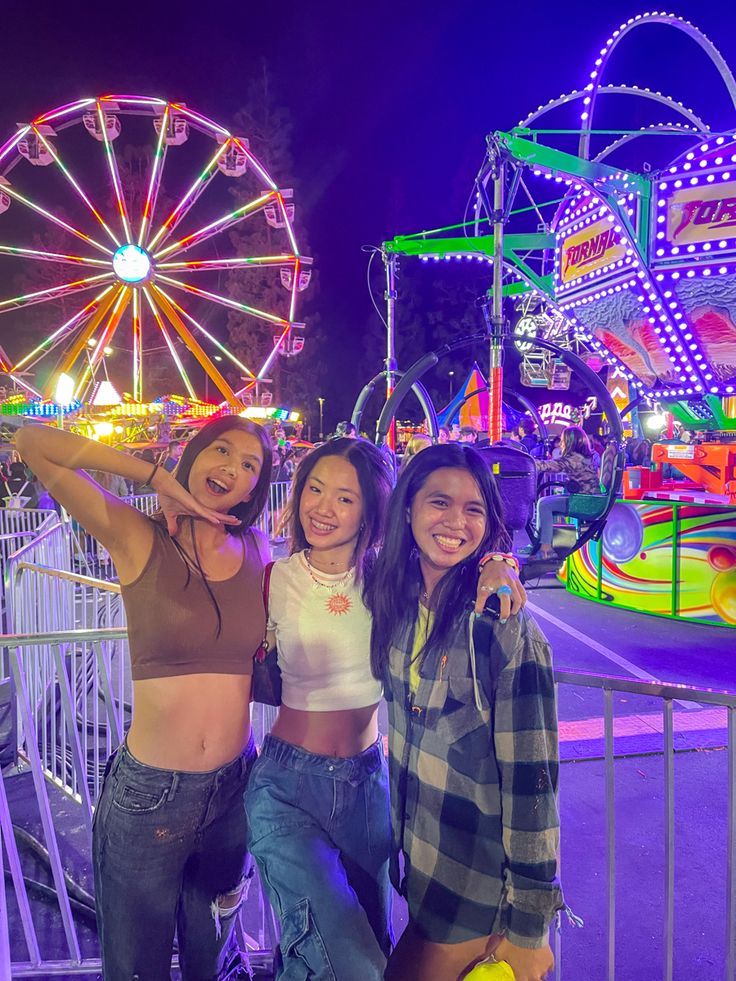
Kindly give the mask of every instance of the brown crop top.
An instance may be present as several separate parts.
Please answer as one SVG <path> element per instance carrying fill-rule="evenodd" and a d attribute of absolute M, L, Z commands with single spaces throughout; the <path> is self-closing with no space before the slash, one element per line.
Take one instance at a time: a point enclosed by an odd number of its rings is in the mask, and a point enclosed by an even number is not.
<path fill-rule="evenodd" d="M 262 594 L 262 562 L 253 533 L 247 532 L 243 535 L 244 555 L 242 566 L 235 575 L 224 581 L 209 580 L 209 585 L 217 601 L 222 619 L 221 630 L 217 637 L 217 614 L 203 580 L 196 570 L 189 569 L 165 528 L 154 520 L 154 542 L 151 554 L 140 576 L 133 583 L 120 585 L 127 618 L 132 675 L 133 681 L 203 673 L 250 675 L 253 669 L 252 659 L 265 634 L 265 613 Z"/>

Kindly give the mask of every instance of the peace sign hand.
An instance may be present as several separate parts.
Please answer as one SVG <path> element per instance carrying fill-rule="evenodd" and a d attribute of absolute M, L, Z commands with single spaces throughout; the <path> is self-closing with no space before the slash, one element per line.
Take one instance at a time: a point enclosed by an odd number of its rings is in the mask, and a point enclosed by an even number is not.
<path fill-rule="evenodd" d="M 154 476 L 152 487 L 157 492 L 159 504 L 165 518 L 169 534 L 173 537 L 178 529 L 178 518 L 183 517 L 190 517 L 203 519 L 215 525 L 240 525 L 239 519 L 232 515 L 216 511 L 199 504 L 193 496 L 170 473 L 163 469 L 159 469 Z"/>

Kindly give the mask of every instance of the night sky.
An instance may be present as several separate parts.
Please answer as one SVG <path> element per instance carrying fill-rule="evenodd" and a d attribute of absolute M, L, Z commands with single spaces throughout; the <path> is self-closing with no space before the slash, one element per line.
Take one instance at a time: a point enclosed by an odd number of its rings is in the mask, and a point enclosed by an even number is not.
<path fill-rule="evenodd" d="M 359 364 L 360 333 L 373 316 L 365 284 L 367 257 L 360 248 L 400 234 L 459 221 L 484 151 L 484 137 L 490 130 L 509 128 L 537 105 L 583 84 L 598 50 L 618 23 L 645 9 L 643 2 L 467 2 L 381 3 L 143 3 L 113 4 L 5 3 L 0 24 L 0 143 L 13 133 L 16 123 L 75 98 L 115 91 L 155 95 L 180 100 L 227 125 L 243 101 L 248 82 L 264 57 L 273 75 L 277 102 L 289 108 L 294 122 L 294 174 L 273 174 L 279 184 L 296 187 L 296 199 L 320 273 L 319 310 L 323 327 L 335 344 L 333 371 L 325 392 L 328 425 L 348 414 L 360 386 L 381 367 L 379 351 L 373 364 Z M 672 94 L 704 115 L 713 127 L 736 128 L 736 115 L 714 69 L 695 43 L 659 26 L 636 30 L 614 55 L 606 81 L 646 84 Z M 680 0 L 670 8 L 691 20 L 713 40 L 731 66 L 736 66 L 736 8 L 731 0 Z M 647 113 L 650 122 L 674 118 L 655 108 Z M 574 124 L 574 111 L 554 122 Z"/>

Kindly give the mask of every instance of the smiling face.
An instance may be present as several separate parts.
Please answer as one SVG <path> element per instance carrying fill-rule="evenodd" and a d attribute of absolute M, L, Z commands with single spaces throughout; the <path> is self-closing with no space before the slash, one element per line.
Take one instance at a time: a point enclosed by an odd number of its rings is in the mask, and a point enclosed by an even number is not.
<path fill-rule="evenodd" d="M 202 450 L 195 458 L 189 474 L 188 489 L 198 502 L 218 511 L 225 512 L 236 505 L 249 499 L 255 489 L 263 464 L 263 451 L 260 440 L 252 434 L 234 429 L 225 432 Z"/>
<path fill-rule="evenodd" d="M 486 533 L 487 521 L 486 507 L 478 483 L 466 469 L 445 467 L 433 471 L 415 495 L 411 504 L 410 521 L 413 537 L 420 554 L 420 564 L 427 589 L 431 589 L 446 572 L 473 554 L 480 546 Z"/>
<path fill-rule="evenodd" d="M 342 456 L 324 456 L 316 462 L 305 483 L 299 502 L 299 518 L 307 541 L 313 550 L 344 552 L 346 559 L 351 559 L 360 530 L 363 514 L 363 501 L 358 477 L 355 467 Z"/>

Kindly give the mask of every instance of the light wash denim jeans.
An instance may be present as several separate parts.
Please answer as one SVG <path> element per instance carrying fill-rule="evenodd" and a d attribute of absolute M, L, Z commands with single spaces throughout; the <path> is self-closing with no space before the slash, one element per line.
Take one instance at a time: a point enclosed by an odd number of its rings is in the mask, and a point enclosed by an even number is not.
<path fill-rule="evenodd" d="M 567 515 L 569 510 L 569 494 L 551 494 L 538 499 L 536 504 L 537 518 L 537 528 L 541 545 L 551 545 L 553 540 L 555 515 Z"/>
<path fill-rule="evenodd" d="M 336 758 L 317 755 L 268 735 L 251 775 L 245 795 L 249 834 L 249 848 L 257 862 L 264 888 L 281 923 L 281 939 L 277 956 L 276 979 L 286 981 L 382 981 L 387 958 L 393 942 L 390 923 L 391 891 L 388 874 L 391 835 L 387 767 L 381 740 L 355 758 Z"/>
<path fill-rule="evenodd" d="M 248 866 L 245 817 L 241 799 L 256 755 L 252 738 L 241 757 L 211 772 L 183 772 L 156 768 L 140 763 L 123 744 L 109 760 L 95 815 L 93 837 L 96 907 L 105 981 L 170 981 L 173 940 L 177 932 L 181 970 L 183 981 L 216 981 L 227 959 L 235 915 L 244 896 Z"/>

